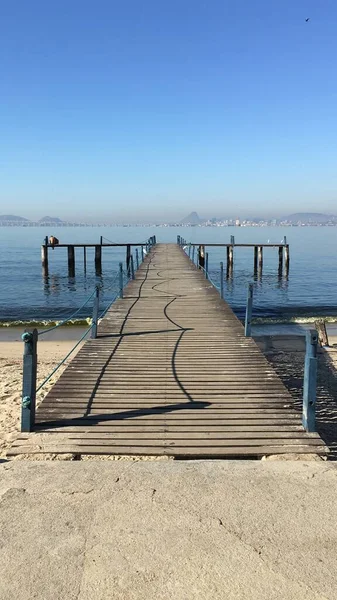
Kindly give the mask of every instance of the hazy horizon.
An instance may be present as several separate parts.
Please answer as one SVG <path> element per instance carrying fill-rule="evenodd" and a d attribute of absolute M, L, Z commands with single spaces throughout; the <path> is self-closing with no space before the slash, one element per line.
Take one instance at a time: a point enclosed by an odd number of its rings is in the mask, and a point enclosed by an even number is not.
<path fill-rule="evenodd" d="M 103 222 L 178 221 L 191 212 L 218 217 L 279 217 L 296 212 L 336 213 L 337 187 L 336 155 L 337 147 L 336 79 L 334 75 L 337 55 L 337 4 L 330 0 L 321 5 L 315 0 L 285 0 L 281 4 L 262 0 L 225 3 L 215 0 L 209 7 L 199 0 L 164 4 L 149 0 L 142 4 L 133 0 L 124 5 L 100 0 L 94 5 L 84 2 L 50 4 L 37 0 L 30 3 L 19 1 L 1 10 L 0 35 L 1 74 L 0 214 L 15 214 L 37 219 L 48 213 L 70 221 Z"/>

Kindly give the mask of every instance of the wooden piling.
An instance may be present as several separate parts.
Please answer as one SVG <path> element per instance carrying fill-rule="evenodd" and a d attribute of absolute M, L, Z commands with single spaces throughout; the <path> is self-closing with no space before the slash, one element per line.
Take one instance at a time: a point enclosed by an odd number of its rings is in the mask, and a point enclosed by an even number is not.
<path fill-rule="evenodd" d="M 86 273 L 87 267 L 86 253 L 86 249 L 85 245 L 83 249 L 84 251 L 83 257 L 84 263 L 84 273 Z"/>
<path fill-rule="evenodd" d="M 131 247 L 129 243 L 126 248 L 126 266 L 127 276 L 130 277 L 131 273 Z"/>
<path fill-rule="evenodd" d="M 258 269 L 258 248 L 256 245 L 254 248 L 254 273 L 256 273 Z"/>
<path fill-rule="evenodd" d="M 279 248 L 279 272 L 282 273 L 283 267 L 283 248 L 281 245 Z"/>
<path fill-rule="evenodd" d="M 262 269 L 263 265 L 263 246 L 258 246 L 258 265 L 259 269 Z"/>
<path fill-rule="evenodd" d="M 290 257 L 289 246 L 288 244 L 284 246 L 284 252 L 285 264 L 285 268 L 287 272 L 289 271 L 290 261 Z"/>
<path fill-rule="evenodd" d="M 204 269 L 205 265 L 205 247 L 202 245 L 200 245 L 198 249 L 198 266 L 199 270 L 200 268 Z"/>
<path fill-rule="evenodd" d="M 100 245 L 96 245 L 95 248 L 95 270 L 96 276 L 100 276 L 102 273 L 102 246 Z"/>
<path fill-rule="evenodd" d="M 73 245 L 69 245 L 68 248 L 68 273 L 69 277 L 75 277 L 75 249 Z"/>
<path fill-rule="evenodd" d="M 233 245 L 229 246 L 227 246 L 227 270 L 231 270 L 233 269 L 234 255 Z"/>
<path fill-rule="evenodd" d="M 48 238 L 46 238 L 47 242 L 41 247 L 41 254 L 42 266 L 43 274 L 44 276 L 48 276 L 49 265 L 48 263 Z"/>

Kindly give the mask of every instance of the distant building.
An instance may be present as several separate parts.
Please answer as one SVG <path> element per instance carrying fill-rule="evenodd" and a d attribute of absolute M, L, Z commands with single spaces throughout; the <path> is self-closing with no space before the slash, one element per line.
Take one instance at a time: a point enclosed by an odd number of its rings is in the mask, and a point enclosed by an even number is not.
<path fill-rule="evenodd" d="M 240 220 L 238 219 L 236 219 L 235 224 L 237 226 L 241 226 Z"/>

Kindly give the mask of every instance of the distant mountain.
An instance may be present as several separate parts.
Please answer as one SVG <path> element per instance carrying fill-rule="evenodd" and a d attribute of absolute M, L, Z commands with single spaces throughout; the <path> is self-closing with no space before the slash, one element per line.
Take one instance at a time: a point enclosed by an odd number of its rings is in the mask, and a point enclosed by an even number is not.
<path fill-rule="evenodd" d="M 286 220 L 292 222 L 296 222 L 311 223 L 309 222 L 318 223 L 326 223 L 332 221 L 337 221 L 337 216 L 333 215 L 329 215 L 321 213 L 295 213 L 285 217 L 281 220 Z"/>
<path fill-rule="evenodd" d="M 45 216 L 39 220 L 39 223 L 58 224 L 63 224 L 64 222 L 64 221 L 60 219 L 55 217 Z"/>
<path fill-rule="evenodd" d="M 19 216 L 11 215 L 0 215 L 0 221 L 17 222 L 28 222 L 28 219 Z"/>
<path fill-rule="evenodd" d="M 196 212 L 191 212 L 190 214 L 180 221 L 181 224 L 190 225 L 198 225 L 202 223 L 203 222 L 202 220 Z"/>

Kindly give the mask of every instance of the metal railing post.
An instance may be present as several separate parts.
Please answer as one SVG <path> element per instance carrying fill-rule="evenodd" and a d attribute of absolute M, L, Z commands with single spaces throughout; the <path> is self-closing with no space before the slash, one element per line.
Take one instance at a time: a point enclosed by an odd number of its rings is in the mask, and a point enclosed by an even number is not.
<path fill-rule="evenodd" d="M 248 293 L 246 310 L 245 325 L 245 336 L 250 338 L 251 334 L 251 322 L 252 318 L 253 298 L 253 284 L 249 284 L 248 289 Z"/>
<path fill-rule="evenodd" d="M 96 285 L 94 300 L 93 309 L 92 323 L 93 325 L 91 331 L 91 338 L 96 340 L 97 336 L 98 319 L 99 309 L 99 302 L 100 290 L 98 285 Z"/>
<path fill-rule="evenodd" d="M 36 328 L 31 332 L 24 332 L 22 339 L 24 342 L 23 367 L 22 405 L 21 410 L 21 432 L 28 432 L 33 431 L 35 423 L 36 393 L 37 365 L 37 348 L 38 332 Z"/>
<path fill-rule="evenodd" d="M 189 244 L 189 248 L 188 253 L 189 258 L 191 258 L 191 244 Z"/>
<path fill-rule="evenodd" d="M 142 263 L 144 259 L 144 245 L 141 245 L 141 253 L 140 262 Z"/>
<path fill-rule="evenodd" d="M 316 397 L 317 375 L 317 357 L 318 335 L 317 331 L 315 329 L 311 329 L 306 332 L 306 350 L 304 376 L 303 389 L 303 406 L 302 423 L 307 432 L 312 432 L 316 431 L 315 421 L 316 411 Z"/>
<path fill-rule="evenodd" d="M 222 300 L 224 297 L 224 270 L 223 263 L 221 260 L 220 265 L 220 296 Z"/>
<path fill-rule="evenodd" d="M 139 267 L 139 254 L 138 249 L 137 247 L 135 251 L 136 261 L 136 268 L 138 271 Z"/>
<path fill-rule="evenodd" d="M 121 261 L 119 264 L 119 297 L 122 298 L 123 298 L 123 264 Z"/>
<path fill-rule="evenodd" d="M 193 244 L 192 251 L 192 261 L 194 264 L 195 260 L 195 247 Z"/>
<path fill-rule="evenodd" d="M 205 276 L 207 280 L 208 278 L 208 268 L 209 260 L 209 256 L 208 252 L 206 252 L 205 259 Z"/>
<path fill-rule="evenodd" d="M 135 274 L 134 265 L 133 255 L 131 255 L 131 277 L 134 281 L 135 278 Z"/>

